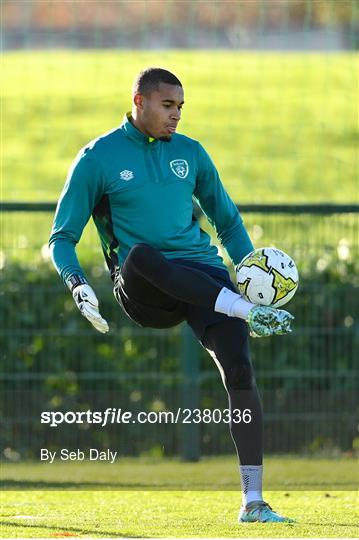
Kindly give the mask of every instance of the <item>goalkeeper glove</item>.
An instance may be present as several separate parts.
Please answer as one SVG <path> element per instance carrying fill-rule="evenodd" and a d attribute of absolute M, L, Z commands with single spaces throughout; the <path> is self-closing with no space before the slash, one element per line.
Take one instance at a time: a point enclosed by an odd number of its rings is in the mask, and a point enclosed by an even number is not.
<path fill-rule="evenodd" d="M 279 310 L 268 306 L 256 305 L 250 311 L 247 317 L 246 321 L 249 327 L 251 337 L 265 337 L 273 335 L 279 335 L 291 333 L 292 331 L 290 327 L 291 321 L 295 319 L 291 314 L 284 310 Z"/>
<path fill-rule="evenodd" d="M 81 313 L 95 328 L 97 330 L 102 333 L 105 333 L 109 331 L 109 326 L 105 319 L 103 319 L 99 312 L 99 304 L 96 296 L 92 288 L 87 284 L 80 284 L 75 287 L 72 292 L 75 302 Z"/>

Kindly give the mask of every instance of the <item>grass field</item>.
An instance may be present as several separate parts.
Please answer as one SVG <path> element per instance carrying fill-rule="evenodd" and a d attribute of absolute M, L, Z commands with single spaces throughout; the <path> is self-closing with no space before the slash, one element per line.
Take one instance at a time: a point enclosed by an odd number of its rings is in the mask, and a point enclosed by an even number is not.
<path fill-rule="evenodd" d="M 84 461 L 65 462 L 57 460 L 52 464 L 40 462 L 1 463 L 1 485 L 3 489 L 27 490 L 31 489 L 60 490 L 82 489 L 101 490 L 167 490 L 226 491 L 238 489 L 238 473 L 235 455 L 228 457 L 219 457 L 203 458 L 197 463 L 185 463 L 174 458 L 122 458 L 112 464 Z M 359 484 L 359 474 L 357 468 L 357 460 L 353 458 L 308 458 L 293 456 L 269 457 L 265 458 L 264 481 L 268 490 L 304 490 L 308 491 L 319 490 L 337 491 L 342 490 L 355 490 Z"/>
<path fill-rule="evenodd" d="M 236 202 L 353 202 L 356 198 L 358 158 L 355 149 L 357 138 L 357 57 L 353 54 L 244 54 L 225 52 L 80 52 L 31 52 L 3 53 L 6 80 L 2 89 L 3 149 L 2 172 L 2 199 L 11 201 L 55 201 L 61 191 L 68 167 L 81 146 L 97 135 L 118 125 L 125 111 L 129 110 L 132 79 L 143 66 L 157 64 L 173 69 L 184 82 L 186 103 L 180 131 L 200 140 L 213 156 L 229 193 Z M 355 464 L 353 460 L 286 460 L 268 457 L 266 471 L 267 500 L 276 510 L 298 520 L 295 525 L 237 525 L 236 520 L 240 502 L 237 472 L 221 459 L 190 464 L 163 462 L 157 470 L 151 463 L 136 462 L 138 467 L 96 469 L 86 464 L 77 471 L 56 466 L 46 473 L 42 464 L 5 464 L 0 467 L 5 489 L 0 492 L 1 512 L 0 537 L 187 537 L 359 537 Z M 50 215 L 14 214 L 3 219 L 4 250 L 33 268 L 49 255 L 40 249 L 47 241 L 52 219 Z M 258 239 L 259 221 L 250 222 L 250 231 L 257 244 L 272 241 L 280 246 L 281 230 L 294 246 L 304 239 L 335 249 L 343 239 L 352 247 L 352 222 L 322 218 L 319 223 L 304 223 L 295 229 L 280 220 L 277 229 L 267 228 Z M 84 252 L 93 248 L 94 238 L 92 230 L 85 233 Z M 220 479 L 217 486 L 210 482 L 214 478 Z M 155 475 L 157 490 L 151 489 Z"/>
<path fill-rule="evenodd" d="M 355 149 L 357 138 L 357 56 L 353 54 L 256 54 L 206 51 L 112 52 L 40 52 L 3 53 L 3 67 L 6 72 L 6 80 L 2 88 L 3 144 L 3 183 L 2 196 L 4 200 L 56 201 L 63 184 L 67 169 L 81 146 L 93 138 L 119 124 L 125 111 L 131 108 L 130 95 L 133 78 L 142 67 L 155 64 L 165 66 L 176 72 L 184 82 L 186 102 L 180 131 L 200 140 L 213 156 L 228 190 L 236 202 L 269 202 L 314 201 L 351 202 L 355 199 L 358 159 Z"/>
<path fill-rule="evenodd" d="M 275 509 L 296 519 L 297 524 L 237 524 L 236 520 L 240 503 L 239 492 L 160 492 L 148 491 L 126 492 L 57 492 L 27 492 L 2 493 L 1 537 L 33 538 L 38 537 L 129 537 L 135 538 L 158 537 L 200 537 L 205 538 L 232 537 L 320 537 L 327 538 L 334 537 L 357 538 L 359 533 L 356 510 L 358 500 L 353 492 L 293 492 L 286 494 L 275 492 L 267 492 L 267 499 Z"/>
<path fill-rule="evenodd" d="M 278 490 L 265 492 L 265 497 L 276 510 L 298 520 L 294 525 L 237 525 L 236 521 L 241 498 L 238 488 L 233 483 L 234 458 L 205 459 L 198 464 L 184 464 L 180 462 L 166 461 L 154 463 L 150 460 L 125 460 L 125 464 L 103 466 L 103 483 L 93 490 L 89 489 L 93 477 L 90 471 L 94 465 L 85 463 L 77 467 L 83 476 L 76 476 L 74 466 L 69 468 L 57 464 L 47 482 L 47 490 L 33 490 L 37 480 L 46 489 L 41 465 L 2 465 L 2 476 L 5 489 L 1 490 L 1 537 L 59 537 L 64 536 L 93 537 L 260 537 L 357 537 L 359 531 L 356 512 L 358 500 L 357 492 L 349 490 L 355 488 L 355 460 L 330 460 L 270 458 L 266 460 L 267 477 L 265 485 L 270 486 L 276 477 L 283 475 L 283 465 L 288 474 L 296 477 L 296 488 L 284 485 Z M 221 484 L 215 489 L 197 489 L 193 479 L 207 468 L 206 479 L 217 476 Z M 336 473 L 344 491 L 330 489 L 332 475 Z M 159 490 L 149 489 L 149 478 L 153 478 L 155 470 Z M 187 476 L 192 483 L 182 490 L 172 488 L 182 482 Z M 72 481 L 79 480 L 78 489 L 74 490 L 74 486 L 64 472 L 71 472 Z M 17 477 L 17 491 L 5 491 Z M 228 480 L 232 490 L 226 490 L 225 480 Z"/>

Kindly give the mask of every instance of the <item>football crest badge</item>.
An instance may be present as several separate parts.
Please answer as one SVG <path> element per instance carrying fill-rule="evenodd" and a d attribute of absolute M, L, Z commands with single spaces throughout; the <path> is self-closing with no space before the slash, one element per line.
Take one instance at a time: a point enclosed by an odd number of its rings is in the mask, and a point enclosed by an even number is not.
<path fill-rule="evenodd" d="M 171 160 L 170 165 L 171 169 L 174 174 L 181 179 L 185 179 L 187 176 L 189 172 L 189 167 L 187 161 L 182 159 Z"/>

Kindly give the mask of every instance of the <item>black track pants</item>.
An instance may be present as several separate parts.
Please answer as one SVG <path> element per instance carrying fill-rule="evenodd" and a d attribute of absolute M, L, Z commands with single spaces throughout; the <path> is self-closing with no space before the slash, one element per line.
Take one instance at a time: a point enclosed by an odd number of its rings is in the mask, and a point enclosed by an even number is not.
<path fill-rule="evenodd" d="M 191 325 L 198 338 L 214 359 L 221 373 L 223 382 L 229 398 L 229 406 L 233 413 L 230 429 L 240 463 L 244 465 L 262 465 L 263 449 L 263 421 L 261 404 L 249 355 L 248 332 L 246 323 L 242 320 L 214 312 L 215 300 L 223 286 L 233 287 L 229 279 L 213 278 L 205 272 L 177 262 L 169 261 L 157 250 L 145 244 L 137 244 L 130 251 L 115 282 L 115 295 L 129 317 L 142 326 L 161 328 L 171 327 L 185 320 Z M 251 422 L 236 422 L 238 415 L 234 410 L 249 411 Z"/>
<path fill-rule="evenodd" d="M 136 244 L 131 250 L 124 263 L 121 270 L 123 280 L 130 286 L 134 275 L 137 275 L 136 287 L 132 287 L 132 291 L 141 302 L 164 307 L 173 305 L 175 299 L 186 303 L 213 308 L 217 297 L 222 288 L 213 278 L 201 271 L 187 266 L 182 266 L 167 259 L 157 250 L 146 244 Z"/>

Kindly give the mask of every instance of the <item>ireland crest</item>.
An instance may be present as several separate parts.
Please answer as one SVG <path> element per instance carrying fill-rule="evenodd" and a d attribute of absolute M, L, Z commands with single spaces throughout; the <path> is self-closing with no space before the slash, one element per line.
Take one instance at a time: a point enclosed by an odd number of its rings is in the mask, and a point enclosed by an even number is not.
<path fill-rule="evenodd" d="M 174 174 L 181 179 L 185 179 L 187 177 L 189 170 L 188 164 L 186 160 L 181 159 L 171 160 L 170 165 L 171 169 Z"/>

